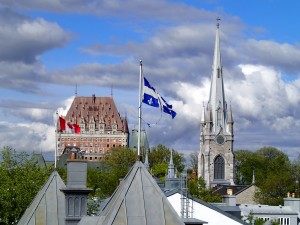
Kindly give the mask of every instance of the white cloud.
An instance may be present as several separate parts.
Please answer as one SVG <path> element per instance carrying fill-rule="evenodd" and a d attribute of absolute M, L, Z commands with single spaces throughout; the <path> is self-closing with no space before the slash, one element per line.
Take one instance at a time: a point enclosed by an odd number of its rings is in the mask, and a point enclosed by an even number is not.
<path fill-rule="evenodd" d="M 64 46 L 72 38 L 71 34 L 63 30 L 58 24 L 49 22 L 42 18 L 32 19 L 28 17 L 23 16 L 14 12 L 7 8 L 0 8 L 1 15 L 0 18 L 0 38 L 1 36 L 0 47 L 1 50 L 0 55 L 0 60 L 9 61 L 18 61 L 29 62 L 31 63 L 35 61 L 39 55 L 51 49 Z"/>

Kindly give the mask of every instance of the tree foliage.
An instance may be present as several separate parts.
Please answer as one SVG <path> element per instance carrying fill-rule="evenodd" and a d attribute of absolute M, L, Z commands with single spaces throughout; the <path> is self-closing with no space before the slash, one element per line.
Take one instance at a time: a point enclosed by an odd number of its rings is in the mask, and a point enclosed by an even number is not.
<path fill-rule="evenodd" d="M 221 202 L 222 200 L 221 196 L 219 195 L 213 194 L 211 189 L 206 188 L 206 185 L 204 179 L 201 177 L 194 179 L 190 179 L 188 182 L 188 193 L 195 197 L 207 202 Z"/>
<path fill-rule="evenodd" d="M 119 147 L 113 149 L 111 155 L 107 157 L 106 161 L 103 163 L 107 164 L 107 169 L 89 169 L 87 176 L 87 186 L 93 189 L 92 194 L 91 192 L 90 197 L 97 197 L 100 199 L 104 199 L 108 197 L 112 194 L 119 184 L 121 179 L 123 179 L 135 162 L 137 157 L 135 152 L 129 148 L 125 147 Z"/>
<path fill-rule="evenodd" d="M 35 196 L 45 182 L 48 178 L 53 170 L 53 168 L 40 168 L 34 161 L 30 159 L 29 155 L 23 152 L 19 153 L 10 147 L 4 147 L 1 153 L 2 162 L 0 164 L 0 206 L 1 224 L 12 224 L 17 222 L 20 218 Z"/>
<path fill-rule="evenodd" d="M 276 148 L 272 147 L 264 147 L 255 152 L 244 150 L 240 150 L 235 152 L 236 165 L 236 184 L 251 184 L 253 180 L 253 176 L 255 173 L 255 184 L 259 187 L 259 191 L 255 194 L 255 198 L 258 202 L 262 204 L 277 205 L 283 204 L 283 198 L 286 196 L 287 192 L 294 192 L 295 186 L 295 181 L 293 178 L 291 171 L 292 167 L 290 162 L 287 156 L 282 152 Z"/>
<path fill-rule="evenodd" d="M 151 148 L 149 155 L 150 168 L 155 168 L 156 163 L 157 164 L 164 163 L 168 165 L 170 160 L 171 152 L 172 150 L 173 152 L 173 159 L 174 165 L 178 172 L 180 173 L 184 170 L 185 164 L 185 159 L 183 154 L 181 153 L 179 153 L 173 149 L 170 149 L 163 145 L 159 144 L 158 146 Z"/>

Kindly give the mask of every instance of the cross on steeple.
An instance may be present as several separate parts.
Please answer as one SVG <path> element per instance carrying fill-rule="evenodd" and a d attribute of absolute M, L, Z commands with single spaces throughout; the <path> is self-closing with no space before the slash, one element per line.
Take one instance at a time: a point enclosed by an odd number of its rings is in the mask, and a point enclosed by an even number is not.
<path fill-rule="evenodd" d="M 217 29 L 219 29 L 219 23 L 221 19 L 219 18 L 221 17 L 217 17 L 216 19 L 217 21 L 217 25 L 216 23 Z"/>

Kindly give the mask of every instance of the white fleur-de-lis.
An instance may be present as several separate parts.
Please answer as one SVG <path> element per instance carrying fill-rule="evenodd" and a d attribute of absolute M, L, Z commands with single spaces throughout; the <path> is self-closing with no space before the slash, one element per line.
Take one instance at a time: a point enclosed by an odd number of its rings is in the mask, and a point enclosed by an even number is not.
<path fill-rule="evenodd" d="M 152 105 L 153 103 L 153 101 L 151 97 L 148 101 L 149 105 Z"/>

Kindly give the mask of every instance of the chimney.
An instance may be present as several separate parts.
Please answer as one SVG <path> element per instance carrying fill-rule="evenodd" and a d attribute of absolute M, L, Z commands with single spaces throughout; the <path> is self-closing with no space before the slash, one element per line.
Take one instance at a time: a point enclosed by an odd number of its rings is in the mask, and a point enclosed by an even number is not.
<path fill-rule="evenodd" d="M 233 195 L 233 191 L 232 188 L 228 188 L 227 191 L 227 195 L 225 195 L 221 198 L 223 198 L 223 202 L 227 204 L 229 206 L 236 206 L 236 196 Z"/>
<path fill-rule="evenodd" d="M 292 209 L 293 210 L 297 212 L 299 212 L 300 210 L 300 198 L 295 198 L 295 197 L 292 193 L 292 196 L 285 198 L 284 199 L 284 206 L 290 206 Z"/>
<path fill-rule="evenodd" d="M 87 211 L 87 198 L 88 194 L 93 190 L 86 187 L 87 173 L 87 161 L 80 159 L 75 159 L 73 154 L 73 159 L 67 160 L 67 187 L 60 190 L 65 194 L 66 208 L 66 225 L 75 225 L 79 223 L 82 217 L 86 215 Z"/>

